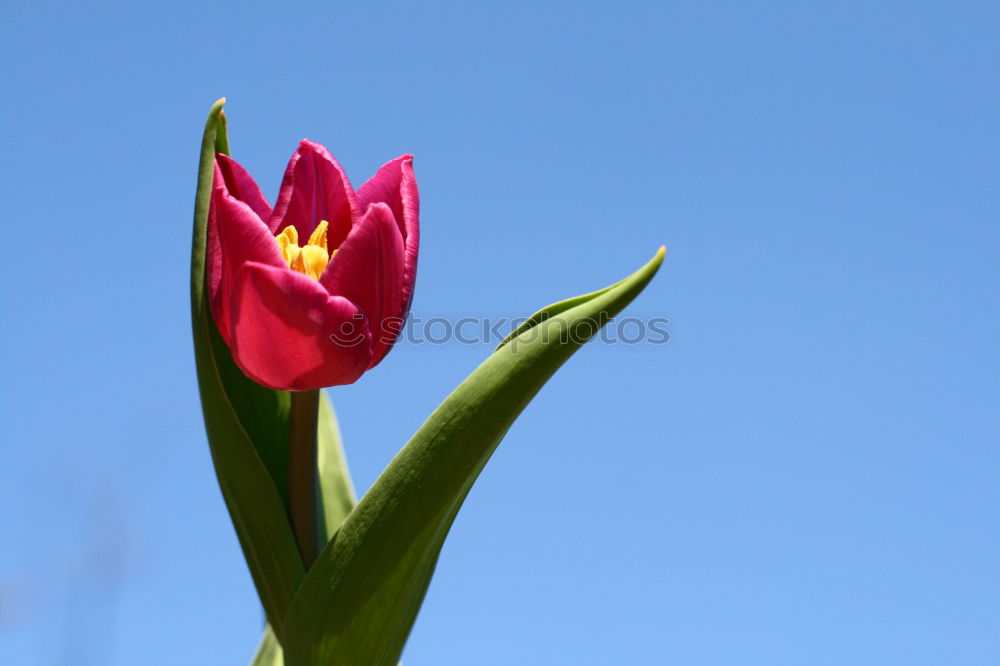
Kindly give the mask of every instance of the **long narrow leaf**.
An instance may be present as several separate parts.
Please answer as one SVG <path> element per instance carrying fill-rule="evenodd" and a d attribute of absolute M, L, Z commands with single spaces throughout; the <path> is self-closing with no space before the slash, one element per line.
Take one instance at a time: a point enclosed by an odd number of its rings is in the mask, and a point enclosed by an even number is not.
<path fill-rule="evenodd" d="M 319 527 L 320 543 L 326 544 L 330 535 L 334 534 L 355 504 L 355 495 L 342 446 L 342 440 L 335 412 L 327 394 L 322 392 L 318 425 L 318 443 L 317 470 L 319 482 Z M 268 624 L 251 666 L 283 666 L 284 662 L 281 645 L 273 631 Z"/>
<path fill-rule="evenodd" d="M 319 487 L 318 509 L 319 527 L 319 543 L 324 546 L 340 526 L 354 506 L 356 501 L 355 493 L 344 454 L 339 426 L 333 405 L 324 391 L 321 397 L 318 427 L 317 450 L 317 460 Z"/>
<path fill-rule="evenodd" d="M 662 249 L 641 270 L 612 287 L 547 308 L 498 349 L 439 406 L 378 479 L 347 518 L 309 572 L 290 606 L 282 639 L 288 666 L 324 666 L 330 664 L 392 666 L 398 659 L 427 588 L 444 539 L 467 493 L 511 424 L 545 382 L 569 356 L 643 289 L 662 263 Z"/>
<path fill-rule="evenodd" d="M 215 152 L 228 152 L 228 141 L 222 107 L 224 100 L 220 100 L 211 109 L 202 142 L 193 230 L 191 288 L 194 347 L 202 407 L 213 460 L 220 486 L 255 584 L 269 621 L 280 633 L 289 604 L 305 572 L 288 520 L 281 488 L 274 480 L 283 478 L 280 468 L 273 471 L 264 462 L 280 467 L 287 444 L 287 426 L 282 429 L 282 417 L 287 425 L 287 396 L 260 387 L 245 377 L 236 367 L 213 322 L 208 304 L 205 277 L 208 214 L 211 194 Z"/>
<path fill-rule="evenodd" d="M 269 623 L 265 628 L 261 641 L 251 663 L 251 666 L 284 666 L 284 661 L 281 646 Z"/>

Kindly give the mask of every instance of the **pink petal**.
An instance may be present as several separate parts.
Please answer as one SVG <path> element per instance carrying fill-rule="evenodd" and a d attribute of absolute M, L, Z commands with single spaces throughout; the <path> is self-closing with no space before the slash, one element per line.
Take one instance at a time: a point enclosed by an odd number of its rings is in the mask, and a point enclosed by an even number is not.
<path fill-rule="evenodd" d="M 389 207 L 383 203 L 371 204 L 366 213 L 345 241 L 321 277 L 320 282 L 330 293 L 343 296 L 359 306 L 367 316 L 373 333 L 373 355 L 370 366 L 376 365 L 385 355 L 395 341 L 402 326 L 401 316 L 404 276 L 404 249 L 402 237 Z"/>
<path fill-rule="evenodd" d="M 412 166 L 412 155 L 404 155 L 383 165 L 373 177 L 358 189 L 358 199 L 363 211 L 376 202 L 386 203 L 392 211 L 404 240 L 404 278 L 402 307 L 398 316 L 405 317 L 411 304 L 415 282 L 419 241 L 419 194 Z"/>
<path fill-rule="evenodd" d="M 289 269 L 249 262 L 238 274 L 232 295 L 231 349 L 236 363 L 252 379 L 273 389 L 298 391 L 351 383 L 357 380 L 369 366 L 371 355 L 371 337 L 366 320 L 357 307 L 345 298 L 331 295 L 315 280 Z"/>
<path fill-rule="evenodd" d="M 219 153 L 216 157 L 216 164 L 220 169 L 227 192 L 235 198 L 247 204 L 257 215 L 261 220 L 268 221 L 273 211 L 255 181 L 239 163 L 227 155 Z"/>
<path fill-rule="evenodd" d="M 221 295 L 222 269 L 222 257 L 218 231 L 218 212 L 215 204 L 216 190 L 213 189 L 209 210 L 207 225 L 206 256 L 206 281 L 207 295 L 217 327 L 222 331 L 228 329 L 228 320 L 224 300 Z M 215 182 L 218 183 L 221 177 L 216 166 Z"/>
<path fill-rule="evenodd" d="M 246 262 L 252 261 L 287 269 L 274 238 L 267 226 L 247 204 L 235 198 L 228 193 L 221 170 L 217 164 L 209 222 L 208 278 L 214 318 L 223 338 L 229 343 L 231 301 L 229 296 L 237 273 Z"/>
<path fill-rule="evenodd" d="M 320 220 L 325 220 L 329 222 L 328 241 L 331 250 L 339 246 L 349 234 L 354 219 L 360 218 L 360 211 L 355 193 L 343 170 L 325 147 L 320 144 L 304 139 L 290 161 L 286 170 L 277 202 L 269 222 L 272 233 L 276 234 L 289 225 L 295 225 L 301 240 L 307 239 Z"/>

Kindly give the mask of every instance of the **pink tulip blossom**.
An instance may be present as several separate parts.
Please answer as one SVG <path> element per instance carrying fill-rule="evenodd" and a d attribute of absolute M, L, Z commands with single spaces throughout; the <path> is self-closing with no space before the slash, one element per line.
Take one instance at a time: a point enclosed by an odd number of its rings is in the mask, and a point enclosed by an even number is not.
<path fill-rule="evenodd" d="M 270 207 L 257 184 L 242 166 L 225 154 L 217 154 L 208 227 L 207 277 L 213 318 L 237 365 L 254 381 L 274 389 L 299 391 L 352 383 L 383 359 L 397 339 L 412 300 L 417 262 L 419 198 L 410 154 L 388 162 L 355 192 L 339 164 L 324 146 L 304 139 L 288 164 L 274 209 Z"/>

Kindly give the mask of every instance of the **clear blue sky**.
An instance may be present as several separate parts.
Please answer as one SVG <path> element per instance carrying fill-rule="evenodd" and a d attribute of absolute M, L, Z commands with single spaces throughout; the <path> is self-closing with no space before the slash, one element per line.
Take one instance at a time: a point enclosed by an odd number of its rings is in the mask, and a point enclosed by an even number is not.
<path fill-rule="evenodd" d="M 668 261 L 629 314 L 669 317 L 672 340 L 666 346 L 589 345 L 552 380 L 509 433 L 455 523 L 403 659 L 407 665 L 994 665 L 1000 662 L 1000 312 L 998 306 L 1000 235 L 1000 6 L 984 2 L 926 2 L 368 3 L 181 3 L 6 3 L 0 34 L 3 92 L 0 104 L 0 192 L 6 251 L 2 266 L 0 513 L 0 652 L 6 665 L 246 665 L 258 639 L 261 612 L 211 469 L 195 387 L 188 310 L 188 258 L 197 151 L 205 115 L 214 99 L 227 95 L 233 151 L 273 199 L 287 159 L 302 136 L 327 143 L 358 185 L 389 158 L 412 151 L 422 194 L 422 245 L 414 313 L 422 317 L 515 316 L 618 280 L 666 243 Z M 333 389 L 357 486 L 364 490 L 441 399 L 490 352 L 488 346 L 402 344 L 356 385 Z"/>

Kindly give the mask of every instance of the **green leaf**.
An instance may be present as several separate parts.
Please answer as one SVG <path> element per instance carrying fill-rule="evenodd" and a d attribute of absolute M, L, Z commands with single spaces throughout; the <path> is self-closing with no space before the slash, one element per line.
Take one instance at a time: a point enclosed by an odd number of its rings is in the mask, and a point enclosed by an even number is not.
<path fill-rule="evenodd" d="M 264 635 L 251 663 L 251 666 L 284 666 L 284 661 L 281 646 L 269 624 L 265 626 Z"/>
<path fill-rule="evenodd" d="M 282 640 L 289 666 L 323 666 L 328 664 L 390 666 L 397 662 L 427 588 L 444 539 L 467 493 L 511 424 L 545 382 L 569 356 L 643 289 L 662 263 L 663 248 L 642 269 L 614 286 L 542 310 L 501 346 L 440 405 L 386 469 L 348 517 L 308 573 L 290 607 Z"/>
<path fill-rule="evenodd" d="M 320 522 L 318 535 L 321 544 L 327 544 L 330 535 L 334 534 L 355 504 L 355 495 L 343 450 L 340 430 L 332 404 L 324 391 L 320 399 L 320 409 L 318 421 L 317 460 L 320 493 L 318 517 Z M 284 662 L 281 645 L 268 624 L 251 666 L 283 666 Z"/>
<path fill-rule="evenodd" d="M 191 288 L 193 337 L 199 386 L 207 434 L 218 480 L 252 576 L 269 621 L 280 634 L 290 601 L 306 573 L 287 517 L 285 491 L 289 398 L 287 394 L 262 387 L 248 379 L 237 367 L 211 316 L 205 281 L 207 222 L 212 188 L 215 153 L 229 150 L 223 106 L 224 100 L 219 100 L 211 109 L 202 142 L 193 230 Z"/>
<path fill-rule="evenodd" d="M 318 421 L 317 454 L 317 462 L 319 482 L 318 515 L 319 523 L 318 527 L 319 543 L 324 546 L 337 530 L 357 502 L 343 450 L 339 426 L 332 404 L 326 393 L 322 391 Z"/>

